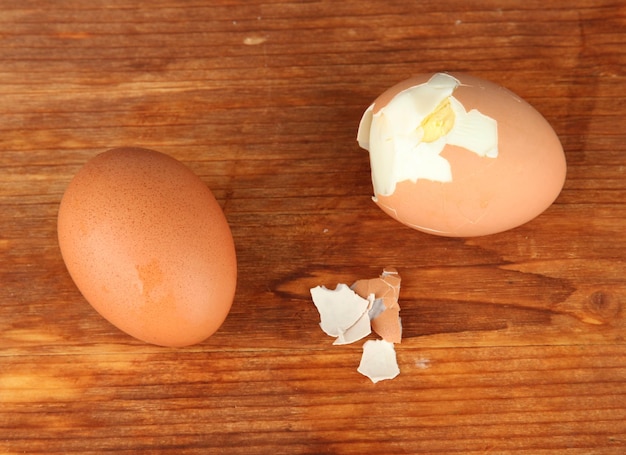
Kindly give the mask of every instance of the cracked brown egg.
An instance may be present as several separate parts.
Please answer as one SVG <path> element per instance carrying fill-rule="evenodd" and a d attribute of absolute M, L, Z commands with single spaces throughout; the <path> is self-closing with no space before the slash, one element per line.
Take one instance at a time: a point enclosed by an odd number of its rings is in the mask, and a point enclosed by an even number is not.
<path fill-rule="evenodd" d="M 565 154 L 555 132 L 543 116 L 529 104 L 508 90 L 494 83 L 465 74 L 436 73 L 419 75 L 393 86 L 377 98 L 365 112 L 360 123 L 357 138 L 360 146 L 369 151 L 375 203 L 385 212 L 402 223 L 420 231 L 444 236 L 467 237 L 493 234 L 517 227 L 537 217 L 553 203 L 562 189 L 566 174 Z"/>
<path fill-rule="evenodd" d="M 209 188 L 187 167 L 173 158 L 155 151 L 138 148 L 117 148 L 102 153 L 89 160 L 72 180 L 63 196 L 58 212 L 58 239 L 63 259 L 73 280 L 82 294 L 98 313 L 121 330 L 140 340 L 162 346 L 180 347 L 195 344 L 202 341 L 217 331 L 229 313 L 235 293 L 237 270 L 235 247 L 229 226 L 222 210 Z"/>

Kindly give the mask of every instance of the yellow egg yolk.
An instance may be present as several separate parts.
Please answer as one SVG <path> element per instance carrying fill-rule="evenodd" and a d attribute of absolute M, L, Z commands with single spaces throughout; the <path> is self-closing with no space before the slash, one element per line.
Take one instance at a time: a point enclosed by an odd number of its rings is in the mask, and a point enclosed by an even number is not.
<path fill-rule="evenodd" d="M 422 142 L 433 142 L 449 133 L 453 128 L 455 121 L 455 115 L 448 97 L 437 106 L 435 110 L 423 119 L 420 125 L 420 128 L 423 133 Z"/>

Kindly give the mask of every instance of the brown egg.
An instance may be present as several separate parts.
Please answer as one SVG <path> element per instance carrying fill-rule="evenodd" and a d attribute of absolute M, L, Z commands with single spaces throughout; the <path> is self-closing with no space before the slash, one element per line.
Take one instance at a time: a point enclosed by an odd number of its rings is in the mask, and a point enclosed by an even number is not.
<path fill-rule="evenodd" d="M 379 96 L 364 114 L 358 133 L 359 144 L 370 152 L 375 201 L 383 211 L 404 224 L 421 231 L 446 236 L 476 236 L 492 234 L 514 228 L 531 220 L 548 208 L 560 193 L 565 180 L 566 164 L 562 146 L 555 132 L 540 113 L 513 93 L 491 82 L 464 74 L 437 73 L 420 75 L 396 85 Z"/>
<path fill-rule="evenodd" d="M 221 326 L 229 311 L 235 294 L 237 269 L 234 242 L 224 214 L 209 188 L 188 168 L 178 161 L 162 153 L 140 148 L 116 148 L 98 155 L 89 161 L 71 181 L 61 201 L 58 216 L 58 239 L 63 259 L 72 278 L 84 297 L 104 318 L 123 331 L 143 341 L 157 345 L 179 347 L 198 343 L 213 334 Z"/>

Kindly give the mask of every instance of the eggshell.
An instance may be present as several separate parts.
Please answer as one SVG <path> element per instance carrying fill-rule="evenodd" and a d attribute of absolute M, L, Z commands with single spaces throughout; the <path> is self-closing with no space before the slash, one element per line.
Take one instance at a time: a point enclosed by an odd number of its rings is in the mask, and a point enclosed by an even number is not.
<path fill-rule="evenodd" d="M 340 282 L 334 290 L 319 286 L 310 289 L 311 297 L 321 317 L 320 327 L 328 335 L 336 338 L 332 345 L 341 345 L 353 343 L 369 335 L 372 329 L 384 339 L 381 340 L 368 340 L 363 347 L 363 354 L 357 371 L 368 377 L 375 383 L 381 380 L 392 379 L 400 373 L 396 357 L 394 343 L 401 343 L 402 329 L 399 313 L 400 309 L 398 301 L 401 279 L 396 268 L 386 267 L 378 278 L 358 280 L 350 287 Z"/>
<path fill-rule="evenodd" d="M 98 155 L 89 161 L 71 181 L 61 201 L 58 216 L 58 239 L 64 261 L 71 276 L 84 297 L 103 317 L 123 331 L 143 341 L 157 345 L 179 347 L 198 343 L 213 334 L 221 325 L 229 312 L 235 293 L 237 270 L 235 248 L 231 232 L 221 208 L 210 190 L 191 170 L 175 159 L 159 152 L 137 148 L 116 148 Z"/>
<path fill-rule="evenodd" d="M 418 230 L 443 236 L 466 237 L 494 234 L 519 226 L 533 219 L 549 207 L 561 192 L 566 174 L 566 162 L 561 144 L 555 132 L 542 115 L 529 104 L 508 90 L 494 83 L 465 74 L 450 73 L 460 83 L 452 93 L 467 111 L 475 110 L 497 122 L 497 151 L 490 156 L 481 156 L 457 145 L 446 144 L 439 155 L 449 162 L 451 181 L 439 181 L 426 178 L 406 179 L 397 182 L 392 194 L 375 193 L 374 200 L 382 210 L 402 223 Z M 359 143 L 373 155 L 369 146 L 376 138 L 369 136 L 376 133 L 369 122 L 400 93 L 431 80 L 434 74 L 423 74 L 397 84 L 379 96 L 365 114 L 359 129 Z M 377 169 L 372 158 L 372 176 L 375 182 Z M 401 166 L 410 166 L 410 163 L 395 163 Z M 390 162 L 382 166 L 392 166 Z"/>
<path fill-rule="evenodd" d="M 369 310 L 372 329 L 385 340 L 394 343 L 401 343 L 402 329 L 401 321 L 399 316 L 400 308 L 398 301 L 400 289 L 401 278 L 396 269 L 391 267 L 386 267 L 380 277 L 372 279 L 363 279 L 357 281 L 350 287 L 356 294 L 366 299 L 369 296 L 373 296 L 372 306 Z"/>
<path fill-rule="evenodd" d="M 357 371 L 370 379 L 374 383 L 384 380 L 393 379 L 401 373 L 398 366 L 394 344 L 384 340 L 369 340 L 364 343 L 362 357 Z"/>

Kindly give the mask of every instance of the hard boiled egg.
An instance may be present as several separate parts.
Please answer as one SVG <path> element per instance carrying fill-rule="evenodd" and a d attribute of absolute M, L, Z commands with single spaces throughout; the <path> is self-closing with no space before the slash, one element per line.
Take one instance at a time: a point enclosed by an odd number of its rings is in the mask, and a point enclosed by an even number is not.
<path fill-rule="evenodd" d="M 565 156 L 557 135 L 542 115 L 529 104 L 508 90 L 494 83 L 465 74 L 436 73 L 419 75 L 393 86 L 377 98 L 368 108 L 361 119 L 357 137 L 359 145 L 369 151 L 375 201 L 381 209 L 400 222 L 420 231 L 446 236 L 476 236 L 492 234 L 516 227 L 533 219 L 549 207 L 560 193 L 566 176 Z"/>
<path fill-rule="evenodd" d="M 191 170 L 175 159 L 159 152 L 138 148 L 116 148 L 98 155 L 89 161 L 73 178 L 63 196 L 58 212 L 58 239 L 63 259 L 72 278 L 85 298 L 103 317 L 123 331 L 141 340 L 158 345 L 177 347 L 195 344 L 205 339 L 218 330 L 229 312 L 235 294 L 237 270 L 235 248 L 231 232 L 221 208 L 210 190 Z"/>

